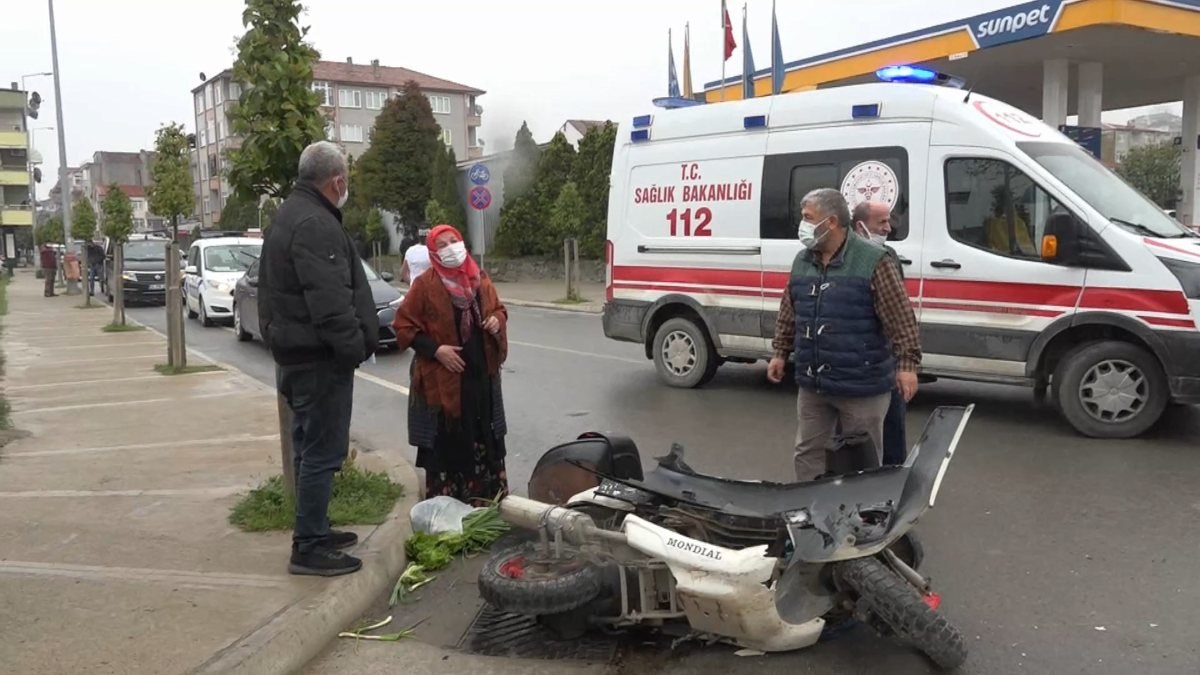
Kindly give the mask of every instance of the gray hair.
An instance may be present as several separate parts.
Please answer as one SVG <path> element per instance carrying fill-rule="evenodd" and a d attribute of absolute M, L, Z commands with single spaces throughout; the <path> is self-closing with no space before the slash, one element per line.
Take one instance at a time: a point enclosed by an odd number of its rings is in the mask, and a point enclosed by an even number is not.
<path fill-rule="evenodd" d="M 298 179 L 313 183 L 319 186 L 336 177 L 346 177 L 348 173 L 347 160 L 339 147 L 334 143 L 327 141 L 317 141 L 306 147 L 302 152 L 299 160 L 298 173 Z"/>
<path fill-rule="evenodd" d="M 861 222 L 865 223 L 870 219 L 871 211 L 871 203 L 869 200 L 865 200 L 858 203 L 854 208 L 851 214 L 851 217 L 854 222 Z"/>
<path fill-rule="evenodd" d="M 826 217 L 836 217 L 842 227 L 849 227 L 851 222 L 849 207 L 845 198 L 838 190 L 831 188 L 818 188 L 807 193 L 801 201 L 801 206 L 812 205 L 820 215 Z"/>

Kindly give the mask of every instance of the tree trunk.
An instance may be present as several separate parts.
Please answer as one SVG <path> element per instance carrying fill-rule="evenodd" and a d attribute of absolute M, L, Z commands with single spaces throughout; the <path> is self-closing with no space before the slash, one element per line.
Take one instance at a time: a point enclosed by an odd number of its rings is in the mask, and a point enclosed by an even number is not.
<path fill-rule="evenodd" d="M 167 247 L 167 287 L 165 296 L 168 337 L 168 364 L 175 370 L 183 369 L 187 366 L 185 334 L 185 323 L 183 315 L 181 291 L 178 240 L 178 217 L 172 218 L 172 238 Z"/>
<path fill-rule="evenodd" d="M 112 281 L 110 282 L 116 284 L 112 290 L 114 299 L 113 307 L 114 311 L 113 324 L 118 325 L 125 325 L 126 321 L 124 299 L 124 256 L 123 243 L 119 243 L 115 245 L 114 258 L 114 272 Z"/>
<path fill-rule="evenodd" d="M 294 449 L 292 439 L 292 412 L 286 400 L 282 394 L 277 394 L 277 407 L 279 426 L 283 483 L 289 496 L 295 499 L 295 482 Z"/>

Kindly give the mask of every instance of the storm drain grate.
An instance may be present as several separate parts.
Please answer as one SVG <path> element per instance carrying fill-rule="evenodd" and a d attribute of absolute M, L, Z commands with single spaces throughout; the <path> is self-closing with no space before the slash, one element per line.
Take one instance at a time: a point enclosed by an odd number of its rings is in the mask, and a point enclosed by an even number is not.
<path fill-rule="evenodd" d="M 616 638 L 591 632 L 581 638 L 572 640 L 561 640 L 531 617 L 504 612 L 485 604 L 460 641 L 460 647 L 471 653 L 488 656 L 553 660 L 566 659 L 601 662 L 608 662 L 613 658 L 618 642 Z"/>

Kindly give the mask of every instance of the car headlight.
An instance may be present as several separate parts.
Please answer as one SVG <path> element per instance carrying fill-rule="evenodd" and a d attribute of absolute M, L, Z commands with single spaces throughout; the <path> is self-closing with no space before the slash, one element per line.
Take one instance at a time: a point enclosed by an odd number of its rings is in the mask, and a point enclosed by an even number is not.
<path fill-rule="evenodd" d="M 135 282 L 138 280 L 136 274 L 133 272 L 122 272 L 122 279 L 128 281 Z"/>
<path fill-rule="evenodd" d="M 233 285 L 227 282 L 217 282 L 212 284 L 212 286 L 217 292 L 222 293 L 232 293 L 233 289 Z"/>

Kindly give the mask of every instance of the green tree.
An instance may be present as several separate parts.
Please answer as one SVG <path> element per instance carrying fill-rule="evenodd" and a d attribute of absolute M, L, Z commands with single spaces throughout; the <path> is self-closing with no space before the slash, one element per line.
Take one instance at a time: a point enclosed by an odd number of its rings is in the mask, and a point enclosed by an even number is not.
<path fill-rule="evenodd" d="M 88 200 L 81 197 L 72 205 L 72 222 L 71 227 L 73 239 L 85 241 L 90 241 L 95 237 L 97 225 L 97 219 L 95 211 Z M 59 224 L 59 234 L 61 239 L 61 220 Z"/>
<path fill-rule="evenodd" d="M 38 227 L 37 240 L 39 244 L 47 242 L 58 244 L 64 243 L 64 237 L 63 224 L 61 215 L 54 215 L 47 220 Z"/>
<path fill-rule="evenodd" d="M 182 125 L 171 123 L 159 128 L 156 133 L 156 161 L 150 172 L 154 182 L 149 193 L 150 211 L 168 220 L 171 224 L 172 234 L 167 265 L 167 291 L 166 296 L 168 339 L 168 365 L 175 368 L 186 368 L 186 354 L 184 330 L 179 262 L 179 222 L 181 218 L 192 213 L 196 209 L 189 158 L 189 142 Z"/>
<path fill-rule="evenodd" d="M 372 209 L 368 212 L 364 228 L 364 241 L 373 251 L 376 244 L 386 246 L 388 239 L 388 233 L 383 221 L 383 213 L 378 209 Z"/>
<path fill-rule="evenodd" d="M 549 217 L 550 229 L 553 233 L 554 238 L 561 242 L 565 238 L 579 238 L 584 234 L 586 219 L 586 208 L 576 183 L 567 181 L 562 187 L 551 209 Z"/>
<path fill-rule="evenodd" d="M 526 123 L 524 121 L 514 138 L 514 145 L 509 158 L 509 162 L 503 173 L 504 195 L 504 200 L 506 204 L 512 200 L 524 195 L 534 181 L 541 153 Z"/>
<path fill-rule="evenodd" d="M 1179 190 L 1182 152 L 1182 147 L 1169 142 L 1155 145 L 1142 146 L 1132 149 L 1125 155 L 1117 169 L 1119 175 L 1153 201 L 1163 208 L 1174 208 L 1180 196 Z"/>
<path fill-rule="evenodd" d="M 542 154 L 537 168 L 535 181 L 528 194 L 534 201 L 533 206 L 536 216 L 535 226 L 531 233 L 533 237 L 532 248 L 534 253 L 540 255 L 551 255 L 561 252 L 563 238 L 551 224 L 551 218 L 559 195 L 563 188 L 572 178 L 576 152 L 561 132 L 556 134 Z"/>
<path fill-rule="evenodd" d="M 423 221 L 425 206 L 430 197 L 433 181 L 433 167 L 436 153 L 442 152 L 439 139 L 440 131 L 432 113 L 429 101 L 415 81 L 409 81 L 404 87 L 402 94 L 389 100 L 377 117 L 371 135 L 371 145 L 356 164 L 364 196 L 370 206 L 385 209 L 397 215 L 408 237 L 414 237 Z"/>
<path fill-rule="evenodd" d="M 133 231 L 132 206 L 129 198 L 115 182 L 108 186 L 106 194 L 101 203 L 102 221 L 102 230 L 116 245 L 115 263 L 112 288 L 114 314 L 113 325 L 125 325 L 125 317 L 122 276 L 124 263 L 123 256 L 123 246 Z"/>
<path fill-rule="evenodd" d="M 259 208 L 255 199 L 247 200 L 235 194 L 231 194 L 222 209 L 220 215 L 219 230 L 226 232 L 243 232 L 259 227 Z M 264 215 L 264 226 L 267 221 Z"/>
<path fill-rule="evenodd" d="M 575 163 L 574 177 L 585 211 L 583 232 L 579 235 L 580 257 L 594 259 L 602 257 L 607 228 L 607 215 L 612 159 L 616 141 L 616 125 L 607 121 L 603 126 L 591 127 L 581 140 Z"/>
<path fill-rule="evenodd" d="M 311 143 L 325 139 L 326 119 L 320 108 L 321 100 L 312 89 L 313 68 L 319 57 L 318 51 L 304 40 L 309 28 L 300 26 L 301 3 L 294 0 L 247 0 L 241 21 L 248 30 L 237 43 L 238 54 L 233 69 L 233 80 L 242 83 L 242 96 L 230 112 L 232 132 L 241 137 L 240 147 L 227 151 L 230 164 L 228 179 L 239 198 L 256 202 L 260 195 L 285 198 L 297 178 L 299 155 Z"/>
<path fill-rule="evenodd" d="M 466 219 L 458 183 L 457 161 L 453 148 L 448 148 L 443 152 L 435 152 L 433 172 L 433 183 L 431 191 L 431 200 L 436 201 L 444 210 L 442 219 L 437 221 L 426 219 L 427 224 L 432 225 L 444 223 L 453 225 L 465 234 Z"/>
<path fill-rule="evenodd" d="M 499 227 L 496 234 L 495 247 L 498 254 L 506 256 L 530 255 L 535 252 L 534 233 L 540 222 L 536 199 L 528 194 L 535 180 L 541 153 L 526 123 L 523 123 L 515 136 L 513 149 L 509 154 L 508 163 L 503 173 L 504 205 L 501 210 Z"/>

